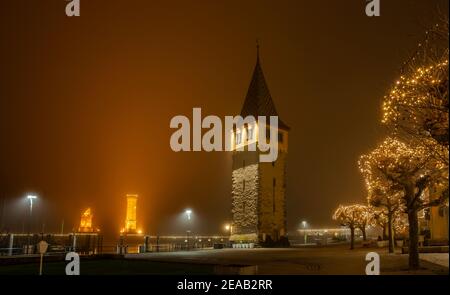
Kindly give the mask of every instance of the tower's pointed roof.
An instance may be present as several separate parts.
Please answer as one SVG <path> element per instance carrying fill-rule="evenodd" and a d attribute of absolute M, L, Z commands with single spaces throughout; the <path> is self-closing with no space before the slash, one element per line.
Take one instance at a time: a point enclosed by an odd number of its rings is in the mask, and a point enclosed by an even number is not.
<path fill-rule="evenodd" d="M 245 118 L 247 116 L 252 115 L 256 119 L 260 116 L 278 116 L 276 109 L 269 90 L 260 64 L 259 49 L 259 45 L 257 45 L 257 59 L 250 84 L 241 112 L 241 116 Z M 278 117 L 278 122 L 279 128 L 285 129 L 289 130 L 289 127 Z M 269 118 L 267 118 L 267 123 L 269 123 Z"/>

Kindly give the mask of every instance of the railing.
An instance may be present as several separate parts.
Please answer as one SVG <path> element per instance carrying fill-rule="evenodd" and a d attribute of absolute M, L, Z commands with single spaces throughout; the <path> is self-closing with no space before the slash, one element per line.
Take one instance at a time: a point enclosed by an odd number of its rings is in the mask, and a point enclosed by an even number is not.
<path fill-rule="evenodd" d="M 39 241 L 44 240 L 49 243 L 48 254 L 63 254 L 71 251 L 75 251 L 81 255 L 108 254 L 142 253 L 147 252 L 170 252 L 214 248 L 218 245 L 222 248 L 228 243 L 228 237 L 222 236 L 156 236 L 134 235 L 126 235 L 104 242 L 102 236 L 96 233 L 92 234 L 77 233 L 64 235 L 58 234 L 33 234 L 29 235 L 23 234 L 0 234 L 0 256 L 11 256 L 33 254 L 37 254 L 36 245 Z"/>
<path fill-rule="evenodd" d="M 36 244 L 42 240 L 46 241 L 49 245 L 47 253 L 50 254 L 63 254 L 74 250 L 82 255 L 90 255 L 98 253 L 101 249 L 102 240 L 102 236 L 95 234 L 68 234 L 64 235 L 52 234 L 0 234 L 0 256 L 6 256 L 35 254 L 37 253 Z"/>

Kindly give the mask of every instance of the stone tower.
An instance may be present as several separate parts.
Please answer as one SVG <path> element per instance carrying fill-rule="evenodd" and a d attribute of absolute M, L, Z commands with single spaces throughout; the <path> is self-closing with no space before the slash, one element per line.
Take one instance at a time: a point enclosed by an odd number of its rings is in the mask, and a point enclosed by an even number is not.
<path fill-rule="evenodd" d="M 260 150 L 250 151 L 246 148 L 242 151 L 233 150 L 232 159 L 232 224 L 230 240 L 234 242 L 255 243 L 263 243 L 269 240 L 278 241 L 281 237 L 286 236 L 286 165 L 288 145 L 288 135 L 289 127 L 278 117 L 278 156 L 275 162 L 260 162 L 259 158 Z M 278 116 L 277 112 L 261 68 L 258 47 L 256 64 L 241 113 L 242 118 L 251 115 L 255 117 L 266 116 L 266 121 L 269 122 L 268 116 Z M 244 125 L 243 130 L 233 129 L 234 146 L 241 145 L 258 144 L 259 136 L 257 131 L 259 127 L 256 122 L 252 125 Z"/>
<path fill-rule="evenodd" d="M 78 232 L 93 232 L 93 228 L 92 223 L 93 216 L 92 212 L 90 208 L 87 208 L 82 214 L 81 216 L 80 225 L 78 229 Z"/>
<path fill-rule="evenodd" d="M 127 194 L 126 196 L 127 202 L 126 213 L 125 228 L 125 232 L 128 233 L 136 233 L 137 231 L 137 219 L 136 221 L 137 215 L 136 213 L 137 209 L 137 203 L 138 195 L 132 194 Z"/>

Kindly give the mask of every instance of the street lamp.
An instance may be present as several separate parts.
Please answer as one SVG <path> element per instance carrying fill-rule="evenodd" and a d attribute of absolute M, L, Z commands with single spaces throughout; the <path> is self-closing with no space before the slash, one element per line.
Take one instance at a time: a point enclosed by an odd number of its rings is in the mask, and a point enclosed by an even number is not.
<path fill-rule="evenodd" d="M 187 236 L 187 249 L 189 250 L 190 247 L 189 242 L 189 235 L 191 231 L 190 228 L 190 223 L 192 212 L 192 210 L 190 209 L 186 209 L 185 212 L 186 215 L 188 220 L 188 228 L 186 232 Z"/>
<path fill-rule="evenodd" d="M 232 226 L 230 224 L 226 224 L 224 227 L 225 229 L 229 234 L 231 237 L 232 230 Z"/>
<path fill-rule="evenodd" d="M 185 213 L 187 216 L 188 220 L 192 220 L 191 219 L 192 210 L 191 209 L 187 209 L 186 208 Z"/>
<path fill-rule="evenodd" d="M 37 199 L 37 196 L 33 195 L 28 195 L 27 198 L 30 202 L 30 217 L 32 213 L 33 204 L 33 200 Z"/>
<path fill-rule="evenodd" d="M 228 235 L 228 240 L 227 247 L 231 246 L 230 245 L 230 241 L 232 233 L 232 225 L 230 224 L 226 224 L 224 227 L 227 232 L 229 236 Z"/>
<path fill-rule="evenodd" d="M 29 208 L 29 220 L 28 229 L 26 254 L 29 254 L 30 240 L 31 228 L 32 218 L 33 200 L 37 199 L 37 196 L 33 195 L 28 195 L 27 198 L 27 200 L 29 200 L 30 207 Z"/>
<path fill-rule="evenodd" d="M 307 237 L 306 228 L 308 224 L 307 223 L 304 219 L 301 223 L 304 231 L 304 244 L 308 243 L 307 242 Z"/>

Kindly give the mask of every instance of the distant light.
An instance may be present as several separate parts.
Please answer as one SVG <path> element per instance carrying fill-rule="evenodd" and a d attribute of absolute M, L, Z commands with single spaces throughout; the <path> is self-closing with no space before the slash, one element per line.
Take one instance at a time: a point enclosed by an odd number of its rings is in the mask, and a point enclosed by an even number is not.
<path fill-rule="evenodd" d="M 138 230 L 137 232 L 138 234 L 142 234 L 142 230 Z"/>
<path fill-rule="evenodd" d="M 33 195 L 27 195 L 27 199 L 29 200 L 30 204 L 30 213 L 32 210 L 33 204 L 33 200 L 37 199 L 37 196 Z"/>
<path fill-rule="evenodd" d="M 190 209 L 186 209 L 185 212 L 187 215 L 189 221 L 191 218 L 192 210 Z"/>
<path fill-rule="evenodd" d="M 230 229 L 230 225 L 228 224 L 225 225 L 225 230 L 229 231 Z"/>

